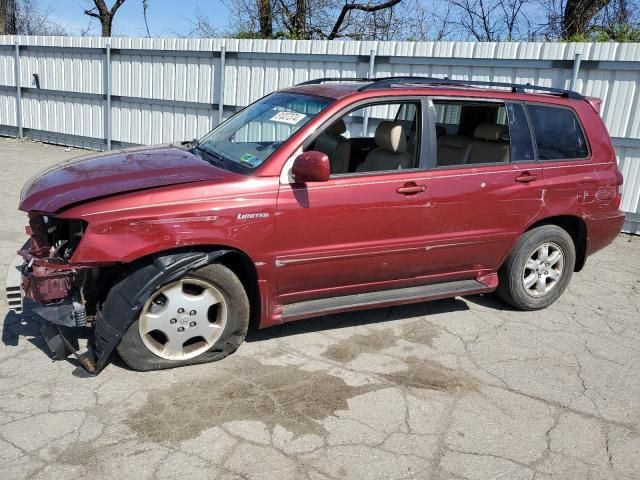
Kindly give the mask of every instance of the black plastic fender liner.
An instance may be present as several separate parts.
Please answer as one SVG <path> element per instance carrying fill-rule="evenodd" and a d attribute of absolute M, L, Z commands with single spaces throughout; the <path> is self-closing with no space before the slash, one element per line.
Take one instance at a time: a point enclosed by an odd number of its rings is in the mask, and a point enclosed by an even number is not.
<path fill-rule="evenodd" d="M 99 373 L 107 363 L 111 354 L 130 325 L 136 320 L 138 313 L 152 292 L 161 286 L 177 279 L 189 271 L 197 269 L 232 251 L 223 249 L 210 252 L 190 252 L 162 255 L 155 258 L 147 264 L 134 271 L 112 287 L 102 308 L 97 312 L 93 343 L 89 352 L 95 365 L 95 371 L 90 373 Z"/>

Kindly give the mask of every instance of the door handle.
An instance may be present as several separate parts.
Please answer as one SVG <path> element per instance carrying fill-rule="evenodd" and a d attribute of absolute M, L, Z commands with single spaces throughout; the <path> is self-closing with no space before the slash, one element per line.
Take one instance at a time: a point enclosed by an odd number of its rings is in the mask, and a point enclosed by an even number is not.
<path fill-rule="evenodd" d="M 533 175 L 528 172 L 523 172 L 523 173 L 516 177 L 515 180 L 516 182 L 525 183 L 529 183 L 535 181 L 538 177 L 535 175 Z"/>
<path fill-rule="evenodd" d="M 400 194 L 409 195 L 420 193 L 426 191 L 426 186 L 422 185 L 409 184 L 399 188 L 395 191 Z"/>

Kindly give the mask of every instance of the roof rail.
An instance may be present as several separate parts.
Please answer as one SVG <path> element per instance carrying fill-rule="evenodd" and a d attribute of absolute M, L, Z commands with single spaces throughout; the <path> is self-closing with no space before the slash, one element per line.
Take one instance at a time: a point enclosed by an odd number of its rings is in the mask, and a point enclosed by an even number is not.
<path fill-rule="evenodd" d="M 321 84 L 327 82 L 373 82 L 378 79 L 373 79 L 361 77 L 346 78 L 344 77 L 327 77 L 325 78 L 319 78 L 311 80 L 306 81 L 295 85 L 297 86 L 310 85 Z"/>
<path fill-rule="evenodd" d="M 537 91 L 556 94 L 573 99 L 584 99 L 584 97 L 575 91 L 527 84 L 521 84 L 501 82 L 480 81 L 468 80 L 456 80 L 445 78 L 423 77 L 415 76 L 417 77 L 390 77 L 371 79 L 369 84 L 363 86 L 358 89 L 360 91 L 371 89 L 380 89 L 389 88 L 393 85 L 399 84 L 428 85 L 476 86 L 493 87 L 510 88 L 513 93 L 524 93 L 525 90 Z"/>

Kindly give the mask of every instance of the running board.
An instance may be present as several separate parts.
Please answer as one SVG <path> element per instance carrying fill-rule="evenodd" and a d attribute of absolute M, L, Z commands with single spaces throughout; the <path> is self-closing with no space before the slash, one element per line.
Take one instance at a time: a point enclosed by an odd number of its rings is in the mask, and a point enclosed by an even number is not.
<path fill-rule="evenodd" d="M 322 315 L 355 310 L 378 308 L 394 305 L 408 304 L 463 295 L 468 295 L 493 291 L 495 287 L 490 287 L 476 280 L 461 280 L 448 282 L 388 290 L 311 300 L 284 305 L 281 319 L 285 322 Z"/>

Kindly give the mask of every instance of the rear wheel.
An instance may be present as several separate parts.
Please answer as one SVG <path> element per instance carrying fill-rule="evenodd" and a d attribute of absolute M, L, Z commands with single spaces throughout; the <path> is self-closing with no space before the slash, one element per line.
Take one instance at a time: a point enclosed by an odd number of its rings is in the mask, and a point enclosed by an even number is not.
<path fill-rule="evenodd" d="M 127 330 L 118 347 L 118 352 L 127 365 L 137 370 L 151 370 L 219 360 L 234 352 L 244 340 L 249 322 L 249 302 L 241 282 L 231 270 L 220 264 L 212 264 L 189 273 L 178 280 L 159 286 L 149 297 L 140 311 L 137 319 Z"/>
<path fill-rule="evenodd" d="M 526 232 L 518 241 L 512 252 L 499 272 L 500 282 L 497 292 L 502 299 L 516 308 L 524 310 L 536 310 L 546 308 L 557 300 L 566 288 L 571 278 L 575 265 L 576 256 L 574 243 L 570 235 L 563 229 L 555 225 L 544 225 Z"/>

